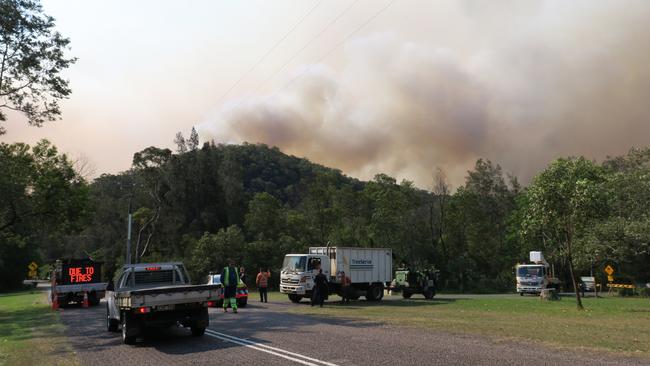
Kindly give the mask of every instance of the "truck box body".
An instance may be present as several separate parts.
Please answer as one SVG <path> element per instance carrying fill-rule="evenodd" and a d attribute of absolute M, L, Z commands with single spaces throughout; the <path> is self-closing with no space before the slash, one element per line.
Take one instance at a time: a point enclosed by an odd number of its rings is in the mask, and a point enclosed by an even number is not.
<path fill-rule="evenodd" d="M 388 283 L 392 281 L 392 250 L 385 248 L 334 247 L 310 247 L 309 254 L 321 254 L 329 257 L 332 277 L 331 282 L 336 283 L 340 283 L 340 277 L 336 275 L 343 271 L 350 277 L 352 283 L 378 283 L 376 282 Z"/>
<path fill-rule="evenodd" d="M 542 252 L 538 251 L 531 251 L 529 254 L 529 258 L 531 262 L 536 263 L 544 263 L 545 261 Z"/>

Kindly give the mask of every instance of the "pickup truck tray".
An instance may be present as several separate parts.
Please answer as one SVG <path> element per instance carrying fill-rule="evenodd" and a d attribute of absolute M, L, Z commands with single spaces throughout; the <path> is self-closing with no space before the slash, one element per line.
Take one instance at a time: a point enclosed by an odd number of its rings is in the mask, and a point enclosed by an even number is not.
<path fill-rule="evenodd" d="M 218 290 L 222 285 L 181 285 L 179 286 L 168 286 L 152 288 L 121 291 L 115 291 L 115 299 L 118 306 L 122 308 L 127 308 L 147 306 L 154 306 L 203 302 L 219 300 L 219 295 Z"/>

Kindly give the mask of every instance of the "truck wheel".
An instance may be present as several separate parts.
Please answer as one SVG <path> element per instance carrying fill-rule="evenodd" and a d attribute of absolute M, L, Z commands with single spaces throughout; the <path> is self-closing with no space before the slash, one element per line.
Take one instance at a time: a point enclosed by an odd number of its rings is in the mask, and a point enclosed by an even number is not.
<path fill-rule="evenodd" d="M 382 299 L 383 295 L 383 286 L 379 285 L 371 285 L 369 289 L 367 290 L 366 299 L 369 301 L 379 301 Z"/>
<path fill-rule="evenodd" d="M 524 293 L 522 292 L 518 293 L 521 295 L 519 296 L 524 296 Z"/>
<path fill-rule="evenodd" d="M 136 340 L 136 336 L 129 336 L 127 335 L 130 330 L 132 326 L 132 321 L 128 320 L 129 316 L 125 313 L 122 318 L 122 339 L 124 344 L 129 344 L 127 345 L 135 344 Z"/>
<path fill-rule="evenodd" d="M 289 294 L 288 297 L 291 302 L 295 303 L 299 303 L 301 301 L 302 297 L 303 296 L 293 294 Z"/>
<path fill-rule="evenodd" d="M 111 332 L 115 332 L 118 331 L 119 323 L 116 319 L 112 319 L 110 316 L 110 313 L 108 307 L 108 303 L 107 305 L 106 310 L 107 316 L 106 314 L 107 322 L 107 331 Z"/>
<path fill-rule="evenodd" d="M 435 296 L 435 292 L 432 291 L 428 289 L 424 291 L 423 294 L 425 298 L 425 299 L 430 300 Z"/>
<path fill-rule="evenodd" d="M 238 301 L 238 307 L 246 308 L 245 307 L 247 306 L 247 298 L 242 298 L 242 299 Z"/>
<path fill-rule="evenodd" d="M 206 328 L 204 327 L 191 327 L 191 330 L 192 336 L 197 337 L 203 336 L 205 332 Z"/>
<path fill-rule="evenodd" d="M 402 297 L 405 299 L 410 299 L 412 295 L 412 293 L 405 291 L 402 292 Z"/>

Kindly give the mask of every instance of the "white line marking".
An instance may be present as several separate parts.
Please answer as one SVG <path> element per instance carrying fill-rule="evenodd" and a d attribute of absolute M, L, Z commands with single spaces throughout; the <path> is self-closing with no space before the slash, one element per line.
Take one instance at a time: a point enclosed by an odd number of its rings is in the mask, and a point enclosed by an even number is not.
<path fill-rule="evenodd" d="M 260 343 L 240 338 L 226 334 L 214 331 L 215 330 L 207 330 L 214 334 L 240 341 L 247 342 L 256 346 L 265 348 L 280 352 L 305 359 L 311 361 L 320 363 L 324 365 L 331 366 L 338 366 L 338 365 L 324 361 L 299 354 L 282 349 L 270 346 Z"/>
<path fill-rule="evenodd" d="M 257 350 L 275 355 L 304 365 L 315 366 L 327 365 L 328 366 L 338 366 L 338 365 L 292 352 L 282 349 L 265 345 L 260 343 L 236 337 L 209 329 L 206 329 L 206 333 L 210 336 L 241 345 Z M 304 360 L 315 362 L 317 363 L 308 362 Z M 297 358 L 294 357 L 299 357 L 303 360 Z M 291 357 L 287 355 L 295 356 Z"/>

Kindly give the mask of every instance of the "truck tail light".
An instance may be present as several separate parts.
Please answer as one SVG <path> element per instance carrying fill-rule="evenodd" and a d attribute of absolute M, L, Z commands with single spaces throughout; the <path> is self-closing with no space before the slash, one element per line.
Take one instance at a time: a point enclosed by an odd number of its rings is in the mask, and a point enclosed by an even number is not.
<path fill-rule="evenodd" d="M 140 314 L 145 314 L 151 312 L 151 308 L 147 307 L 141 307 L 137 308 L 136 312 Z"/>

